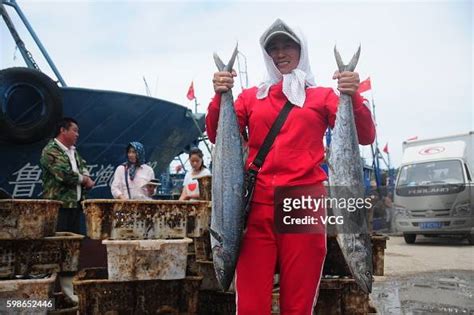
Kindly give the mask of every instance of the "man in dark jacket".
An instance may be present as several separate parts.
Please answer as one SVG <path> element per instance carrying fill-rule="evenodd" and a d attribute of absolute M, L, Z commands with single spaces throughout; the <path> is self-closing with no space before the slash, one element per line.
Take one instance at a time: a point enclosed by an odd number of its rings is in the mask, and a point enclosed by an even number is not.
<path fill-rule="evenodd" d="M 81 157 L 74 146 L 79 136 L 79 129 L 78 124 L 73 118 L 63 118 L 58 124 L 56 130 L 55 138 L 49 141 L 42 152 L 40 163 L 42 170 L 43 192 L 43 198 L 61 201 L 63 205 L 59 212 L 57 228 L 58 231 L 68 231 L 76 233 L 80 233 L 80 217 L 82 211 L 80 201 L 85 197 L 85 189 L 91 189 L 95 183 L 90 177 L 86 167 L 86 162 Z"/>

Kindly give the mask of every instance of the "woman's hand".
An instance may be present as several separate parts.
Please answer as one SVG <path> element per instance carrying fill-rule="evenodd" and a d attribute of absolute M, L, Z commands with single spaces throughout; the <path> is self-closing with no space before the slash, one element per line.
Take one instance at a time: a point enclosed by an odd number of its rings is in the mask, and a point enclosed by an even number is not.
<path fill-rule="evenodd" d="M 233 88 L 234 84 L 234 80 L 233 78 L 237 76 L 235 70 L 232 70 L 232 73 L 223 71 L 214 73 L 213 80 L 212 80 L 214 88 L 215 93 L 224 93 L 228 91 Z"/>
<path fill-rule="evenodd" d="M 337 89 L 342 93 L 346 94 L 351 95 L 355 94 L 359 87 L 360 80 L 359 75 L 357 72 L 352 72 L 346 71 L 342 72 L 336 71 L 333 76 L 333 79 L 337 79 L 338 81 L 338 85 Z"/>

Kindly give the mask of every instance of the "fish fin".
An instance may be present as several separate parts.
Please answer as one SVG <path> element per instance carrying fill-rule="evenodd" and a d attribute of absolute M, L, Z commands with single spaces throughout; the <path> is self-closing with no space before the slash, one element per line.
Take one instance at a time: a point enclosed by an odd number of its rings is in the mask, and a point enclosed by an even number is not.
<path fill-rule="evenodd" d="M 225 65 L 223 62 L 217 54 L 218 53 L 214 53 L 213 56 L 215 63 L 219 71 L 224 71 Z"/>
<path fill-rule="evenodd" d="M 227 65 L 226 65 L 224 70 L 230 72 L 232 71 L 236 57 L 238 53 L 238 42 L 235 47 L 231 57 Z"/>
<path fill-rule="evenodd" d="M 337 65 L 340 72 L 347 71 L 354 71 L 359 59 L 361 49 L 361 45 L 359 44 L 358 50 L 356 52 L 351 59 L 351 60 L 347 66 L 343 62 L 339 52 L 338 51 L 336 45 L 334 47 L 334 53 L 336 60 Z"/>
<path fill-rule="evenodd" d="M 209 231 L 212 237 L 214 237 L 221 245 L 223 242 L 223 240 L 221 236 L 217 232 L 210 228 Z"/>

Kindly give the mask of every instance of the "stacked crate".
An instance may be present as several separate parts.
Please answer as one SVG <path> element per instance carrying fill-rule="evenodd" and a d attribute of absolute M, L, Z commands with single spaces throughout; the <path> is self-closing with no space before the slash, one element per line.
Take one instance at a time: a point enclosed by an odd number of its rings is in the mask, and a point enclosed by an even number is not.
<path fill-rule="evenodd" d="M 0 299 L 7 300 L 25 301 L 25 311 L 34 309 L 33 304 L 39 301 L 55 300 L 55 311 L 49 312 L 54 314 L 60 311 L 61 306 L 66 299 L 61 293 L 53 293 L 58 273 L 67 273 L 76 272 L 78 268 L 79 254 L 81 243 L 84 236 L 68 232 L 56 232 L 56 226 L 59 208 L 63 204 L 57 201 L 47 200 L 33 200 L 7 199 L 0 202 Z M 68 310 L 73 313 L 78 309 L 72 304 L 68 302 Z M 46 307 L 35 307 L 41 313 L 46 313 Z M 47 307 L 53 303 L 47 302 Z"/>
<path fill-rule="evenodd" d="M 188 236 L 195 237 L 202 234 L 202 213 L 208 211 L 208 202 L 170 201 L 153 200 L 147 201 L 98 199 L 84 201 L 83 206 L 86 217 L 88 236 L 94 239 L 101 239 L 107 247 L 108 268 L 94 268 L 82 270 L 73 281 L 74 289 L 79 298 L 79 310 L 81 314 L 102 314 L 106 313 L 125 314 L 197 314 L 198 295 L 202 277 L 186 275 L 189 248 L 192 241 Z"/>

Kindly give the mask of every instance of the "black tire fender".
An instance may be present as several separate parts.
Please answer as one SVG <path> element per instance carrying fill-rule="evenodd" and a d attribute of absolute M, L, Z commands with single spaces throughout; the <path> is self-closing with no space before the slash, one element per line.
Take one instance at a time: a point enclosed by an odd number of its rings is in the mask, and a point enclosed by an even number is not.
<path fill-rule="evenodd" d="M 60 88 L 50 77 L 37 70 L 26 68 L 9 68 L 0 71 L 0 139 L 9 143 L 18 144 L 26 144 L 36 142 L 51 136 L 54 130 L 56 124 L 63 115 L 63 106 Z"/>
<path fill-rule="evenodd" d="M 470 233 L 466 235 L 468 242 L 470 245 L 474 245 L 474 233 Z"/>

